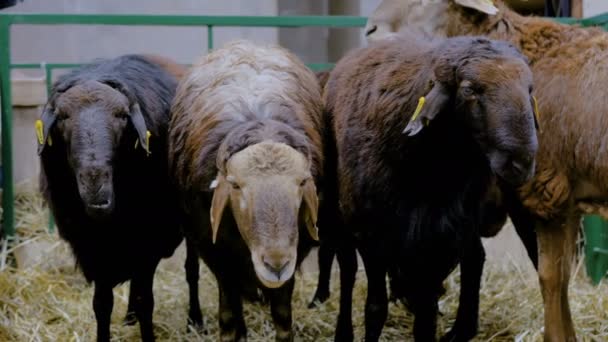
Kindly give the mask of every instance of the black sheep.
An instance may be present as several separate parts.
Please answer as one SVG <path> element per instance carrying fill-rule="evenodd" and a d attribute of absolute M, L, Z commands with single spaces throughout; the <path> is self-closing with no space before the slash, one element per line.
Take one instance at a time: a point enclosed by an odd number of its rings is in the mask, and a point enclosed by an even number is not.
<path fill-rule="evenodd" d="M 97 61 L 61 77 L 54 85 L 49 99 L 37 124 L 41 165 L 40 188 L 56 220 L 60 236 L 69 243 L 77 262 L 87 281 L 95 283 L 93 303 L 97 324 L 97 341 L 110 341 L 110 320 L 113 303 L 113 287 L 130 279 L 129 307 L 125 321 L 131 324 L 137 319 L 140 323 L 142 341 L 154 341 L 152 318 L 154 301 L 152 291 L 153 276 L 160 259 L 171 256 L 183 237 L 180 227 L 175 194 L 168 176 L 167 147 L 167 130 L 170 117 L 170 106 L 178 82 L 171 72 L 144 56 L 126 55 L 113 59 Z M 198 260 L 189 254 L 188 279 L 194 271 L 198 277 Z M 190 319 L 197 323 L 202 322 L 196 297 L 196 310 L 191 310 Z M 191 290 L 198 285 L 190 282 Z"/>

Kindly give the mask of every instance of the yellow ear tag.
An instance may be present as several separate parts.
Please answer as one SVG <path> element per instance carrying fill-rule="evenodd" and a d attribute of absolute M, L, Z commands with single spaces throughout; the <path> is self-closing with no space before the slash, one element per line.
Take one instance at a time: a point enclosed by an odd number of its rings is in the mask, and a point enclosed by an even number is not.
<path fill-rule="evenodd" d="M 47 139 L 47 142 L 49 146 L 52 146 L 52 140 L 50 134 L 49 135 Z"/>
<path fill-rule="evenodd" d="M 540 115 L 538 107 L 537 100 L 534 96 L 532 96 L 534 104 L 534 114 L 538 123 L 540 120 Z"/>
<path fill-rule="evenodd" d="M 150 149 L 150 141 L 151 133 L 148 129 L 146 132 L 146 151 L 148 155 L 151 154 Z"/>
<path fill-rule="evenodd" d="M 410 121 L 412 121 L 416 120 L 416 119 L 421 112 L 422 109 L 425 103 L 425 97 L 423 96 L 419 98 L 419 101 L 414 113 Z"/>
<path fill-rule="evenodd" d="M 36 120 L 35 124 L 35 128 L 38 141 L 38 142 L 41 146 L 44 142 L 43 141 L 43 127 L 44 125 L 42 121 L 40 120 Z"/>
<path fill-rule="evenodd" d="M 149 145 L 150 143 L 151 132 L 148 129 L 146 132 L 146 147 L 147 145 L 146 151 L 148 155 L 151 154 Z M 139 139 L 137 139 L 135 143 L 134 148 L 137 149 L 139 145 Z"/>

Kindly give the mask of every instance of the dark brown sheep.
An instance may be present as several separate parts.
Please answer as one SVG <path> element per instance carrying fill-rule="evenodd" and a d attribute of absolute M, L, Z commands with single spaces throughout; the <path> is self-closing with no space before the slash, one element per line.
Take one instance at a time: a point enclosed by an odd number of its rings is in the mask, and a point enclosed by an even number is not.
<path fill-rule="evenodd" d="M 246 328 L 242 311 L 242 298 L 256 297 L 259 290 L 269 299 L 278 341 L 293 340 L 291 306 L 295 270 L 318 238 L 316 226 L 318 207 L 316 186 L 323 178 L 322 108 L 320 88 L 314 74 L 293 55 L 282 48 L 263 46 L 240 40 L 214 51 L 197 62 L 179 85 L 174 105 L 170 131 L 170 166 L 179 187 L 188 221 L 186 225 L 187 239 L 197 246 L 201 256 L 216 277 L 220 291 L 219 306 L 220 339 L 225 340 L 240 340 L 246 338 Z"/>
<path fill-rule="evenodd" d="M 338 247 L 345 243 L 344 238 L 344 234 L 339 233 L 335 227 L 340 224 L 340 219 L 336 216 L 340 209 L 333 203 L 337 203 L 337 199 L 336 178 L 332 176 L 335 172 L 335 154 L 331 136 L 331 119 L 328 113 L 324 113 L 326 141 L 325 164 L 326 176 L 324 177 L 325 181 L 323 185 L 324 199 L 321 203 L 319 218 L 320 232 L 320 243 L 318 249 L 318 262 L 319 276 L 316 290 L 311 301 L 307 307 L 314 308 L 328 299 L 330 295 L 330 282 L 333 260 L 338 251 L 345 250 Z M 400 292 L 396 283 L 396 277 L 392 276 L 393 271 L 389 270 L 389 274 L 391 293 L 390 299 L 393 301 L 400 300 L 407 305 L 406 299 Z M 348 267 L 355 270 L 358 266 L 355 253 L 351 252 L 344 255 L 342 254 L 338 257 L 343 258 L 342 267 Z M 317 79 L 322 89 L 324 88 L 329 78 L 330 74 L 329 70 L 316 72 Z M 334 226 L 334 229 L 323 229 L 324 226 Z M 342 278 L 342 283 L 349 281 Z M 325 237 L 325 233 L 332 234 Z M 342 306 L 351 304 L 341 304 Z"/>
<path fill-rule="evenodd" d="M 390 36 L 402 27 L 424 31 L 436 36 L 483 35 L 512 42 L 528 57 L 534 76 L 535 87 L 534 94 L 538 100 L 541 128 L 539 136 L 539 150 L 535 177 L 520 189 L 519 197 L 512 203 L 520 213 L 514 217 L 511 205 L 508 210 L 516 227 L 535 227 L 539 245 L 539 276 L 545 308 L 545 339 L 552 341 L 575 340 L 576 336 L 568 304 L 568 285 L 581 215 L 585 212 L 596 213 L 608 218 L 608 152 L 605 148 L 608 128 L 604 120 L 608 105 L 605 88 L 608 81 L 608 34 L 598 28 L 583 28 L 560 24 L 548 19 L 520 16 L 498 0 L 493 4 L 480 0 L 445 0 L 430 2 L 423 5 L 417 0 L 385 0 L 378 9 L 379 16 L 373 14 L 368 25 L 369 39 L 375 39 Z M 432 18 L 422 15 L 432 13 Z"/>
<path fill-rule="evenodd" d="M 60 236 L 69 243 L 86 280 L 95 284 L 93 306 L 97 322 L 97 341 L 110 341 L 110 319 L 113 303 L 112 288 L 118 284 L 130 280 L 130 295 L 126 323 L 140 322 L 142 341 L 154 341 L 152 321 L 153 307 L 152 283 L 155 270 L 161 258 L 170 257 L 183 238 L 179 225 L 176 197 L 168 175 L 167 148 L 167 131 L 170 113 L 170 106 L 177 84 L 176 79 L 164 68 L 141 56 L 127 55 L 113 59 L 99 61 L 63 76 L 54 85 L 48 102 L 37 125 L 41 163 L 41 189 L 55 217 Z M 174 71 L 181 67 L 173 64 Z"/>
<path fill-rule="evenodd" d="M 331 113 L 337 149 L 337 172 L 339 187 L 339 202 L 344 224 L 355 238 L 368 277 L 368 295 L 365 309 L 366 341 L 378 341 L 387 313 L 386 274 L 389 269 L 396 269 L 400 288 L 408 295 L 408 301 L 415 315 L 414 335 L 417 340 L 435 340 L 437 300 L 442 290 L 442 282 L 460 261 L 462 274 L 460 305 L 455 325 L 446 336 L 446 340 L 468 340 L 476 334 L 479 298 L 479 286 L 484 258 L 479 229 L 483 220 L 485 199 L 496 181 L 517 185 L 527 181 L 533 172 L 537 144 L 531 92 L 532 75 L 523 56 L 510 44 L 481 38 L 453 38 L 430 43 L 413 35 L 403 35 L 397 41 L 385 42 L 352 52 L 341 60 L 333 70 L 325 90 L 326 110 Z M 338 320 L 337 339 L 352 339 L 352 331 L 342 330 L 351 323 Z M 342 296 L 352 296 L 352 288 L 342 288 Z M 349 315 L 341 312 L 342 320 Z"/>

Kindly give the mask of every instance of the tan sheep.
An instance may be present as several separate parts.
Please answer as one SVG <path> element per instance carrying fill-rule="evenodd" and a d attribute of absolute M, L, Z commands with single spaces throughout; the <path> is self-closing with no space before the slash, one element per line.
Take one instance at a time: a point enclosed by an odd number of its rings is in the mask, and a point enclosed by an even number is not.
<path fill-rule="evenodd" d="M 239 41 L 227 45 L 201 58 L 180 83 L 173 106 L 173 116 L 170 127 L 170 166 L 181 193 L 185 211 L 187 239 L 197 245 L 202 258 L 216 276 L 220 290 L 220 334 L 222 340 L 238 340 L 247 336 L 242 310 L 242 297 L 255 298 L 260 289 L 269 300 L 278 340 L 292 340 L 291 297 L 294 285 L 294 271 L 318 238 L 316 225 L 318 205 L 316 186 L 322 175 L 322 108 L 320 87 L 314 74 L 292 54 L 281 48 Z"/>
<path fill-rule="evenodd" d="M 582 212 L 605 214 L 608 194 L 608 134 L 606 85 L 608 81 L 608 34 L 597 28 L 583 28 L 559 24 L 547 19 L 521 16 L 510 9 L 500 1 L 470 0 L 385 0 L 370 18 L 366 30 L 369 41 L 390 37 L 402 28 L 418 29 L 434 36 L 481 35 L 509 41 L 519 47 L 529 59 L 534 74 L 535 94 L 540 111 L 541 131 L 539 135 L 539 149 L 536 176 L 520 190 L 521 199 L 533 217 L 528 224 L 536 226 L 539 245 L 539 275 L 545 307 L 545 339 L 552 341 L 576 340 L 568 302 L 568 285 L 579 224 Z"/>

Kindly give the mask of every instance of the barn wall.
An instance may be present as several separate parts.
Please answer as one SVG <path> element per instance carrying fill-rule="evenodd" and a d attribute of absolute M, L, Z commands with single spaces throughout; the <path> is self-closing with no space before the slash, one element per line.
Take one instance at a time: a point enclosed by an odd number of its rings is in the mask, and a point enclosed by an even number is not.
<path fill-rule="evenodd" d="M 586 17 L 592 16 L 603 13 L 608 12 L 608 1 L 604 0 L 584 0 L 583 3 L 583 16 Z"/>
<path fill-rule="evenodd" d="M 99 57 L 110 57 L 126 53 L 157 53 L 171 57 L 182 63 L 189 63 L 206 51 L 207 37 L 206 28 L 101 26 L 14 26 L 12 34 L 12 60 L 16 62 L 86 62 Z M 148 0 L 142 1 L 106 0 L 25 0 L 17 5 L 2 11 L 10 13 L 65 13 L 140 14 L 211 15 L 370 15 L 381 0 L 221 0 Z M 214 28 L 216 47 L 235 38 L 244 38 L 262 42 L 279 43 L 295 52 L 307 63 L 335 62 L 347 51 L 364 43 L 362 29 L 292 28 L 279 29 L 271 28 Z"/>
<path fill-rule="evenodd" d="M 12 60 L 20 62 L 84 62 L 99 57 L 109 57 L 127 53 L 157 53 L 172 57 L 184 63 L 190 62 L 207 49 L 206 28 L 147 27 L 103 26 L 14 26 L 11 36 L 12 42 Z M 277 15 L 277 0 L 224 0 L 220 1 L 174 0 L 170 1 L 160 0 L 133 1 L 113 0 L 26 0 L 4 12 L 41 13 L 86 13 L 119 14 L 139 13 L 144 14 L 169 14 L 184 15 L 189 14 L 212 15 Z M 278 30 L 273 28 L 216 28 L 215 43 L 220 44 L 235 38 L 245 38 L 263 42 L 278 42 Z"/>

